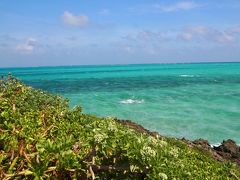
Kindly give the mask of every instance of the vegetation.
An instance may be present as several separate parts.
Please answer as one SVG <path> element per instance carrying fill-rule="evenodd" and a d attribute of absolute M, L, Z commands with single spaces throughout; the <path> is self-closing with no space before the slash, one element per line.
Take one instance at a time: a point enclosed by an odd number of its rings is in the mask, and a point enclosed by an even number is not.
<path fill-rule="evenodd" d="M 10 76 L 0 80 L 0 179 L 13 179 L 17 178 L 22 179 L 53 179 L 132 179 L 200 179 L 237 179 L 240 175 L 239 169 L 233 163 L 221 163 L 214 160 L 207 155 L 195 149 L 189 147 L 182 142 L 172 138 L 160 137 L 153 137 L 139 133 L 117 122 L 112 118 L 99 118 L 91 115 L 83 114 L 79 105 L 73 109 L 69 108 L 67 100 L 27 86 Z"/>

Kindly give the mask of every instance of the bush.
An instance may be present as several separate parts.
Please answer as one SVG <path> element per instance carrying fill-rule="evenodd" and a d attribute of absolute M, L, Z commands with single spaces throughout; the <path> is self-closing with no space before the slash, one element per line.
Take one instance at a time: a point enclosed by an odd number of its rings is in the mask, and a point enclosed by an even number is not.
<path fill-rule="evenodd" d="M 69 109 L 68 101 L 58 96 L 52 95 L 42 91 L 34 89 L 9 76 L 8 78 L 0 80 L 0 179 L 23 178 L 49 179 L 47 178 L 68 179 L 144 179 L 234 179 L 240 175 L 240 171 L 234 164 L 217 162 L 207 155 L 189 147 L 181 141 L 172 138 L 162 137 L 153 137 L 139 133 L 117 122 L 112 118 L 99 118 L 91 115 L 83 114 L 79 105 L 73 109 Z"/>

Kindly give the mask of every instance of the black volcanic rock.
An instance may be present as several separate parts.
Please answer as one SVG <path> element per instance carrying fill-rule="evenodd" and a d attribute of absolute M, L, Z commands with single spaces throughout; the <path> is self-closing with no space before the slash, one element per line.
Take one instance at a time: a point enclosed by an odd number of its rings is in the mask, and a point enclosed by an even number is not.
<path fill-rule="evenodd" d="M 240 146 L 237 145 L 234 140 L 229 139 L 225 141 L 223 141 L 221 145 L 216 147 L 214 146 L 212 147 L 207 140 L 201 138 L 193 141 L 188 140 L 184 138 L 183 138 L 180 140 L 189 146 L 189 147 L 193 148 L 197 148 L 209 154 L 216 160 L 222 162 L 228 160 L 226 161 L 231 161 L 236 163 L 239 167 L 240 165 Z M 114 120 L 120 123 L 131 128 L 140 133 L 146 134 L 155 137 L 161 137 L 161 135 L 157 132 L 152 132 L 146 129 L 142 126 L 130 120 L 122 120 L 116 119 Z"/>
<path fill-rule="evenodd" d="M 225 141 L 223 141 L 221 145 L 217 147 L 214 147 L 214 149 L 218 154 L 222 156 L 226 159 L 229 159 L 235 161 L 239 166 L 240 164 L 240 147 L 235 143 L 236 142 L 230 139 L 229 139 Z"/>
<path fill-rule="evenodd" d="M 211 147 L 208 141 L 203 139 L 197 139 L 199 140 L 194 140 L 193 143 L 194 144 L 201 147 L 206 150 L 209 150 Z"/>

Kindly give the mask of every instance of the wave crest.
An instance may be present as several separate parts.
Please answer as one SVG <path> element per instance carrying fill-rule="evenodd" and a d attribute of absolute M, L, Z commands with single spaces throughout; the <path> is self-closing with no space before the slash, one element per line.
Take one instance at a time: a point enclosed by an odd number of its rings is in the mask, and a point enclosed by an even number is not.
<path fill-rule="evenodd" d="M 133 99 L 128 99 L 120 101 L 121 104 L 139 104 L 144 103 L 144 100 L 143 99 L 139 100 Z"/>
<path fill-rule="evenodd" d="M 194 77 L 194 75 L 189 75 L 184 74 L 180 75 L 180 77 Z"/>

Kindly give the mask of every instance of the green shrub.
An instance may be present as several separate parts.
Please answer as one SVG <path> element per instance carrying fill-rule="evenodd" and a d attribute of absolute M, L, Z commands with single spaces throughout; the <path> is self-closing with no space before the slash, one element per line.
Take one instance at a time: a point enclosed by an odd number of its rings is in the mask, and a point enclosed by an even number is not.
<path fill-rule="evenodd" d="M 217 162 L 207 155 L 189 147 L 181 141 L 172 138 L 162 137 L 153 137 L 139 133 L 117 122 L 112 118 L 99 118 L 91 115 L 83 114 L 79 105 L 73 109 L 69 109 L 68 101 L 58 96 L 52 95 L 42 91 L 34 89 L 9 76 L 8 78 L 0 80 L 0 179 L 28 178 L 45 179 L 51 178 L 62 179 L 120 179 L 218 179 L 235 179 L 240 175 L 240 171 L 234 164 Z"/>

